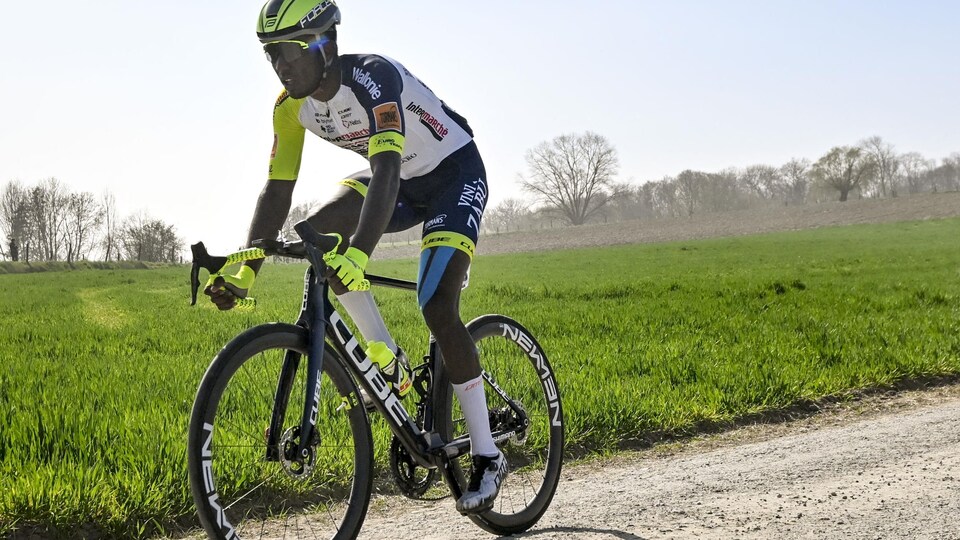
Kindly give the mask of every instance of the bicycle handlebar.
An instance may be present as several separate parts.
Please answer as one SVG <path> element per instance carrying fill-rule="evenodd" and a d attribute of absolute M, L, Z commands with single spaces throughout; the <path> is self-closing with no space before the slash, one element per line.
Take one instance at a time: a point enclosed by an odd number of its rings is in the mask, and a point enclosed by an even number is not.
<path fill-rule="evenodd" d="M 301 259 L 307 258 L 307 244 L 324 253 L 336 248 L 341 241 L 339 235 L 320 234 L 305 220 L 296 224 L 294 228 L 303 241 L 299 242 L 282 242 L 277 240 L 259 239 L 251 243 L 255 246 L 224 256 L 209 255 L 202 241 L 192 245 L 191 249 L 193 257 L 191 273 L 191 306 L 196 304 L 197 296 L 200 287 L 199 272 L 202 267 L 212 276 L 220 276 L 226 267 L 246 261 L 262 259 L 270 255 L 275 255 Z M 235 308 L 252 309 L 257 304 L 254 298 L 238 298 Z"/>

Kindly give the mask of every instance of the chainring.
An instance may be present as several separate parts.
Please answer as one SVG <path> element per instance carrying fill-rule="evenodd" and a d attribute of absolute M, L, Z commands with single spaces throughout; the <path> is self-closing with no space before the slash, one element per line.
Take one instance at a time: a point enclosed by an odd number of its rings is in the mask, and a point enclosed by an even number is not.
<path fill-rule="evenodd" d="M 390 468 L 397 486 L 403 495 L 411 499 L 422 500 L 425 494 L 437 479 L 437 471 L 419 466 L 413 459 L 397 438 L 393 436 L 390 452 Z"/>

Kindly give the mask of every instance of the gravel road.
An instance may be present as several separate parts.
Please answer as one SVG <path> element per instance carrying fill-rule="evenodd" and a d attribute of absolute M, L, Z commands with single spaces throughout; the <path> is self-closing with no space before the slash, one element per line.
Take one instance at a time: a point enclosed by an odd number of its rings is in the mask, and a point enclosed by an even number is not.
<path fill-rule="evenodd" d="M 691 538 L 730 539 L 960 539 L 960 384 L 927 391 L 912 391 L 890 396 L 876 396 L 830 407 L 819 413 L 791 422 L 743 427 L 723 434 L 567 468 L 552 507 L 534 529 L 516 537 L 535 539 L 668 539 Z M 384 496 L 376 500 L 361 539 L 495 539 L 458 515 L 448 499 L 428 504 Z"/>

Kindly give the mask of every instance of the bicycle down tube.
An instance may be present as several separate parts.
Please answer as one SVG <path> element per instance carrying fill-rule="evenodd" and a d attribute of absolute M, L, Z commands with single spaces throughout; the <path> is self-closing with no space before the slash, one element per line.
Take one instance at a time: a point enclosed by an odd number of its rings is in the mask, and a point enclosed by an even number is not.
<path fill-rule="evenodd" d="M 294 228 L 304 241 L 306 257 L 310 263 L 305 280 L 304 304 L 297 324 L 309 329 L 309 347 L 307 393 L 308 398 L 304 408 L 302 425 L 307 433 L 302 432 L 297 455 L 304 456 L 313 435 L 312 431 L 315 425 L 319 383 L 326 336 L 345 362 L 359 384 L 363 386 L 375 407 L 391 425 L 391 430 L 419 465 L 430 468 L 437 467 L 436 460 L 431 457 L 443 443 L 436 434 L 431 433 L 429 443 L 414 420 L 400 402 L 399 398 L 390 388 L 377 367 L 366 355 L 362 346 L 330 302 L 328 281 L 316 277 L 325 267 L 320 246 L 326 237 L 320 235 L 306 222 L 300 222 Z M 415 288 L 415 284 L 389 278 L 377 278 L 386 285 L 401 288 Z M 282 398 L 278 398 L 278 407 Z"/>

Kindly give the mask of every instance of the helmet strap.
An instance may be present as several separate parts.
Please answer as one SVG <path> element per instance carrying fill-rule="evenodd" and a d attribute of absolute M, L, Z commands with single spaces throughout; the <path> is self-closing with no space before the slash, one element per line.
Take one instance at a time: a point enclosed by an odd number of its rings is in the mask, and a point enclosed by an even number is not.
<path fill-rule="evenodd" d="M 330 68 L 333 63 L 333 58 L 328 56 L 325 50 L 328 40 L 324 40 L 320 46 L 319 51 L 323 60 L 323 64 L 324 68 L 323 73 L 321 80 L 325 80 L 330 72 Z"/>

